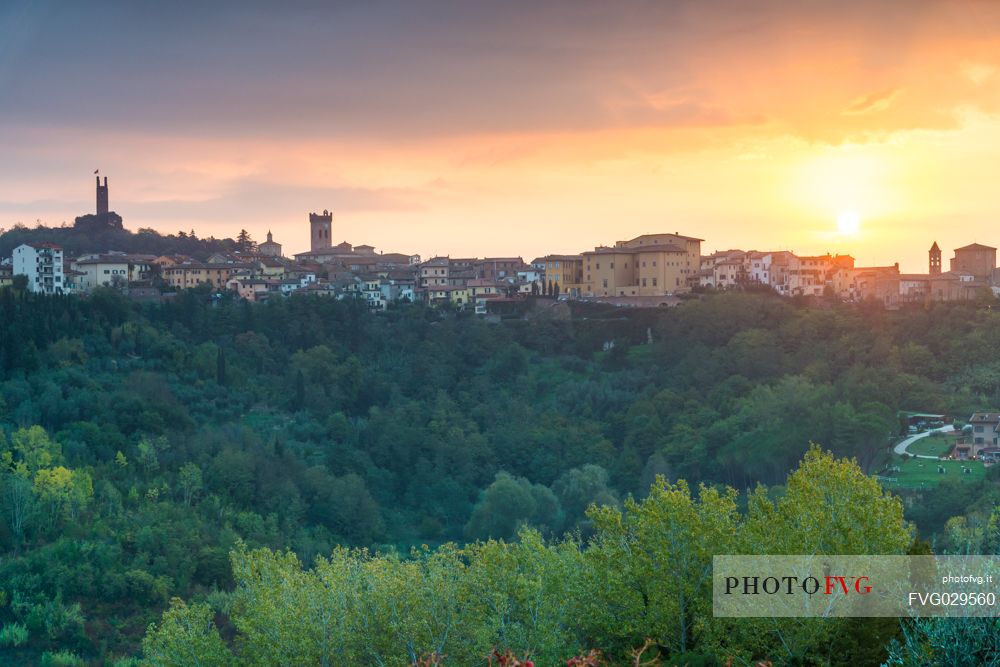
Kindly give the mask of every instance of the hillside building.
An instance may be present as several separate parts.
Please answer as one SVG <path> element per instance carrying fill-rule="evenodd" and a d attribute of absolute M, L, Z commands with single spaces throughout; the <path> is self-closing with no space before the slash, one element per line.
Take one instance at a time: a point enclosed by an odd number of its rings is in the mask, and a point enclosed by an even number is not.
<path fill-rule="evenodd" d="M 60 246 L 48 243 L 29 243 L 21 245 L 14 249 L 12 261 L 12 272 L 13 276 L 22 275 L 27 276 L 27 288 L 33 292 L 47 294 L 65 294 L 63 258 L 63 251 Z"/>
<path fill-rule="evenodd" d="M 269 229 L 266 236 L 267 240 L 258 245 L 258 254 L 264 257 L 278 258 L 282 256 L 282 246 L 280 243 L 274 242 L 272 233 Z"/>
<path fill-rule="evenodd" d="M 618 241 L 614 247 L 597 247 L 594 251 L 582 252 L 584 296 L 608 297 L 631 296 L 662 296 L 689 291 L 692 284 L 697 282 L 700 265 L 700 246 L 702 239 L 675 234 L 646 234 L 627 241 Z"/>

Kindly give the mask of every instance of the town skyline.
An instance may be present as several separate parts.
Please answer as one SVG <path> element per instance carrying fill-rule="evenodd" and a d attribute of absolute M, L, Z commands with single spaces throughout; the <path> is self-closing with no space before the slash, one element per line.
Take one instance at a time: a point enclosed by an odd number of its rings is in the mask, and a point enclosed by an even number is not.
<path fill-rule="evenodd" d="M 431 255 L 576 253 L 614 238 L 675 229 L 709 238 L 708 248 L 790 248 L 804 254 L 849 252 L 865 265 L 898 260 L 905 271 L 919 270 L 931 241 L 949 249 L 972 242 L 991 243 L 997 208 L 990 168 L 999 139 L 1000 6 L 978 2 L 811 3 L 807 5 L 676 2 L 653 7 L 636 4 L 564 3 L 463 6 L 446 3 L 344 7 L 302 2 L 279 8 L 255 2 L 202 7 L 188 2 L 140 9 L 112 0 L 67 9 L 50 2 L 12 1 L 0 9 L 0 138 L 6 158 L 0 166 L 0 225 L 68 222 L 90 205 L 78 178 L 98 167 L 113 178 L 116 203 L 129 225 L 226 237 L 246 227 L 260 237 L 270 228 L 292 250 L 309 246 L 298 222 L 311 210 L 331 209 L 339 239 Z M 859 221 L 857 233 L 842 234 L 836 221 L 853 211 Z M 78 35 L 89 36 L 83 58 Z"/>
<path fill-rule="evenodd" d="M 768 252 L 792 252 L 802 256 L 847 255 L 857 260 L 857 265 L 880 266 L 896 265 L 904 273 L 925 273 L 928 267 L 927 250 L 923 253 L 923 262 L 912 261 L 912 266 L 899 258 L 877 258 L 881 260 L 866 262 L 848 247 L 838 247 L 837 251 L 805 252 L 792 247 L 781 246 L 755 247 L 750 245 L 728 244 L 712 245 L 712 239 L 705 238 L 704 255 L 720 254 L 733 250 Z M 658 232 L 641 232 L 634 234 L 625 235 L 622 239 L 601 239 L 588 247 L 575 250 L 550 249 L 536 253 L 519 251 L 516 247 L 510 252 L 498 252 L 491 248 L 471 248 L 471 252 L 463 253 L 437 252 L 412 252 L 426 260 L 436 257 L 518 257 L 525 258 L 564 254 L 578 254 L 592 249 L 612 246 L 624 239 Z M 242 227 L 227 238 L 236 238 L 240 232 L 247 231 L 255 242 L 270 241 L 270 235 L 280 236 L 283 232 L 291 232 L 287 237 L 297 239 L 304 237 L 305 241 L 301 245 L 289 244 L 280 238 L 275 239 L 289 249 L 288 256 L 306 253 L 312 245 L 306 222 L 317 214 L 311 211 L 298 221 L 281 226 L 274 226 L 261 230 Z M 109 188 L 107 176 L 97 175 L 97 198 L 96 207 L 98 214 L 109 211 Z M 126 216 L 122 216 L 124 227 L 134 232 L 141 228 L 151 228 L 163 234 L 188 233 L 192 231 L 200 238 L 208 238 L 214 234 L 203 234 L 197 228 L 169 230 L 141 224 L 129 225 Z M 330 232 L 332 244 L 347 243 L 355 246 L 367 243 L 367 239 L 338 238 L 338 227 L 335 213 L 326 209 L 316 209 L 330 214 L 333 219 Z M 981 242 L 977 239 L 954 245 L 950 250 Z M 931 243 L 946 253 L 949 249 L 948 245 L 940 243 L 936 239 Z M 35 221 L 49 227 L 73 225 L 67 221 L 62 221 L 59 225 L 47 224 L 44 220 Z M 369 244 L 381 251 L 388 249 L 392 252 L 403 249 Z M 111 204 L 110 211 L 121 214 Z M 857 221 L 847 220 L 848 225 Z M 845 224 L 843 218 L 837 223 Z M 89 205 L 94 209 L 94 200 Z M 93 174 L 100 174 L 99 168 Z M 25 224 L 19 220 L 17 224 Z"/>

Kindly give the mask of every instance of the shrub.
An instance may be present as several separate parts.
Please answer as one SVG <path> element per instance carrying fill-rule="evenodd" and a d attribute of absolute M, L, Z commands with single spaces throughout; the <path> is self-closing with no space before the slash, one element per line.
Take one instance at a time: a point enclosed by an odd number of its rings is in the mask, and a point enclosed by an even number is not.
<path fill-rule="evenodd" d="M 140 667 L 140 659 L 133 657 L 121 657 L 114 660 L 111 664 L 111 667 Z"/>
<path fill-rule="evenodd" d="M 17 647 L 27 642 L 29 634 L 25 625 L 17 623 L 11 623 L 4 626 L 0 632 L 0 645 Z"/>
<path fill-rule="evenodd" d="M 57 652 L 47 652 L 42 655 L 39 663 L 41 667 L 85 667 L 85 661 L 69 651 L 61 651 Z"/>

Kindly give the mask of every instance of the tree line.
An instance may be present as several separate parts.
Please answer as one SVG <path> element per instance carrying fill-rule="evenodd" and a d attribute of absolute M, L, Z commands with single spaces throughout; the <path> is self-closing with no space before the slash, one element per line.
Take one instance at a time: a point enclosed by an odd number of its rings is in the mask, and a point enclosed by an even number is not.
<path fill-rule="evenodd" d="M 136 304 L 107 289 L 85 298 L 47 297 L 0 289 L 0 496 L 4 520 L 0 525 L 0 649 L 28 663 L 64 650 L 94 661 L 140 654 L 146 630 L 176 596 L 197 610 L 209 605 L 228 651 L 239 627 L 226 610 L 243 580 L 230 555 L 293 554 L 304 574 L 338 554 L 351 568 L 397 568 L 433 555 L 466 567 L 475 545 L 496 543 L 497 557 L 521 546 L 530 527 L 546 552 L 598 555 L 595 545 L 614 522 L 591 505 L 626 516 L 655 489 L 687 484 L 721 494 L 746 518 L 758 482 L 778 503 L 811 441 L 871 472 L 899 424 L 898 409 L 967 415 L 1000 404 L 1000 316 L 989 303 L 941 304 L 901 311 L 790 301 L 762 294 L 713 294 L 672 309 L 631 311 L 569 303 L 570 320 L 529 315 L 497 324 L 408 303 L 374 316 L 360 303 L 299 295 L 258 305 L 188 289 L 168 304 Z M 946 484 L 907 504 L 906 515 L 937 550 L 958 548 L 957 516 L 973 536 L 986 531 L 997 496 L 990 479 L 978 484 Z M 546 656 L 598 648 L 618 657 L 643 644 L 645 629 L 623 638 L 603 635 L 584 622 Z M 667 652 L 700 651 L 698 640 L 682 649 L 655 635 Z M 477 651 L 490 642 L 532 651 L 494 637 L 469 644 Z M 622 581 L 617 610 L 636 583 Z"/>

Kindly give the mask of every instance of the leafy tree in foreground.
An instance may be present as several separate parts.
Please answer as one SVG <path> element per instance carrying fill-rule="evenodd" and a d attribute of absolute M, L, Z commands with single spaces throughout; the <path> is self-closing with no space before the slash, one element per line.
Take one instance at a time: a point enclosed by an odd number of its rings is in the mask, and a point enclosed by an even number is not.
<path fill-rule="evenodd" d="M 170 608 L 164 613 L 159 625 L 151 625 L 142 644 L 145 663 L 153 667 L 225 667 L 234 664 L 234 658 L 223 642 L 215 626 L 211 609 L 205 604 L 188 605 L 176 598 L 171 601 Z"/>
<path fill-rule="evenodd" d="M 772 502 L 762 486 L 752 493 L 746 514 L 739 510 L 736 490 L 701 486 L 695 495 L 683 480 L 671 485 L 660 477 L 643 501 L 627 500 L 623 508 L 591 506 L 595 535 L 585 546 L 571 540 L 546 544 L 538 532 L 522 529 L 516 542 L 491 541 L 413 550 L 407 559 L 340 547 L 308 569 L 290 552 L 240 547 L 231 555 L 236 585 L 229 619 L 237 629 L 236 658 L 243 664 L 366 664 L 404 667 L 430 655 L 446 656 L 445 664 L 472 665 L 499 646 L 549 665 L 596 647 L 615 665 L 635 655 L 637 647 L 654 648 L 671 661 L 779 659 L 788 665 L 836 662 L 833 646 L 864 633 L 886 643 L 895 629 L 860 623 L 855 619 L 714 619 L 712 612 L 712 556 L 725 553 L 796 554 L 904 553 L 913 540 L 898 499 L 888 496 L 850 460 L 839 460 L 813 446 L 798 469 L 788 477 L 786 495 Z M 503 474 L 492 487 L 494 497 L 509 494 L 518 499 L 513 507 L 530 506 L 531 487 Z M 148 645 L 168 648 L 176 633 L 164 635 L 167 620 L 146 639 Z M 192 641 L 215 641 L 203 621 Z"/>

